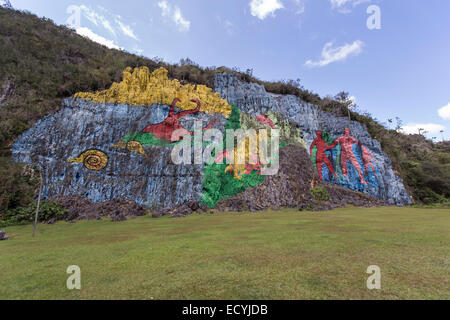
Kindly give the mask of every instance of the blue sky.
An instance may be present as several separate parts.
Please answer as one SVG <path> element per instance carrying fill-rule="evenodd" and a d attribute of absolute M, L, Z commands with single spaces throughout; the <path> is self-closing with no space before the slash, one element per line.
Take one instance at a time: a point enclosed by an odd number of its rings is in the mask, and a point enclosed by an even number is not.
<path fill-rule="evenodd" d="M 443 138 L 450 139 L 450 1 L 444 0 L 186 0 L 131 0 L 125 1 L 103 0 L 94 1 L 80 0 L 10 0 L 14 7 L 50 18 L 58 24 L 71 24 L 82 34 L 111 47 L 117 47 L 152 58 L 158 56 L 169 62 L 177 62 L 182 58 L 188 57 L 203 66 L 219 66 L 238 67 L 243 70 L 254 69 L 254 75 L 263 80 L 300 79 L 304 87 L 322 95 L 333 95 L 343 90 L 350 92 L 360 109 L 369 112 L 382 122 L 399 117 L 404 121 L 406 132 L 416 132 L 419 127 L 429 130 L 428 136 L 441 140 L 440 130 L 445 130 Z M 369 6 L 376 6 L 380 13 L 380 29 L 368 29 L 367 21 L 374 11 L 367 12 Z M 81 19 L 76 19 L 78 11 Z"/>

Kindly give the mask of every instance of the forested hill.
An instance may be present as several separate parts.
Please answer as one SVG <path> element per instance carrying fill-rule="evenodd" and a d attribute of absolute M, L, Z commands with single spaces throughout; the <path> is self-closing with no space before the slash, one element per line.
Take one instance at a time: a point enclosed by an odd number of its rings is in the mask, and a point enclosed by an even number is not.
<path fill-rule="evenodd" d="M 345 99 L 323 98 L 305 89 L 296 81 L 264 82 L 253 77 L 250 72 L 239 72 L 225 67 L 215 68 L 203 68 L 187 59 L 175 65 L 165 63 L 160 59 L 153 60 L 117 50 L 109 49 L 86 38 L 77 35 L 74 31 L 63 26 L 58 26 L 48 19 L 42 19 L 32 14 L 0 7 L 0 205 L 0 212 L 28 204 L 34 195 L 35 187 L 35 180 L 23 174 L 23 167 L 10 162 L 10 147 L 17 137 L 35 124 L 38 120 L 60 108 L 63 98 L 69 97 L 78 92 L 86 92 L 106 89 L 114 82 L 119 82 L 126 67 L 146 66 L 152 71 L 162 66 L 169 71 L 169 78 L 177 78 L 183 83 L 205 84 L 210 87 L 214 87 L 214 74 L 226 72 L 238 74 L 241 80 L 263 84 L 268 92 L 296 95 L 303 100 L 317 105 L 322 109 L 340 116 L 347 116 L 366 125 L 370 134 L 380 142 L 384 150 L 389 156 L 407 188 L 416 201 L 430 203 L 442 202 L 450 196 L 450 142 L 434 143 L 419 135 L 407 136 L 385 128 L 368 115 L 362 115 L 349 111 Z"/>

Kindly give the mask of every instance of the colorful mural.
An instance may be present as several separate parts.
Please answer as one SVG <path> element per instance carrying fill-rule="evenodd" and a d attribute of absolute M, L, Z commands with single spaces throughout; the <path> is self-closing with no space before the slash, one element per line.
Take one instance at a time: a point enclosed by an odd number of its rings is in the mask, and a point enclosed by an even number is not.
<path fill-rule="evenodd" d="M 167 141 L 172 142 L 177 142 L 181 140 L 183 135 L 193 135 L 194 133 L 187 130 L 179 124 L 179 119 L 190 114 L 195 114 L 200 112 L 201 106 L 200 100 L 194 99 L 190 100 L 196 103 L 197 107 L 196 109 L 184 111 L 175 115 L 174 108 L 177 102 L 181 102 L 181 99 L 175 98 L 172 103 L 169 113 L 168 117 L 162 122 L 158 124 L 149 125 L 141 132 L 146 133 L 151 133 L 158 139 Z M 207 127 L 203 128 L 203 131 L 211 129 L 216 120 L 212 120 Z M 179 130 L 181 136 L 175 137 L 171 136 L 177 130 Z"/>
<path fill-rule="evenodd" d="M 329 159 L 325 153 L 326 150 L 328 150 L 332 149 L 332 147 L 328 145 L 322 137 L 322 132 L 317 130 L 316 134 L 316 138 L 313 142 L 310 147 L 310 154 L 313 155 L 313 148 L 316 148 L 315 153 L 315 163 L 318 173 L 320 181 L 321 180 L 323 180 L 322 173 L 322 166 L 324 162 L 328 168 L 335 178 L 336 176 L 333 167 L 330 160 Z"/>
<path fill-rule="evenodd" d="M 168 76 L 168 72 L 165 68 L 160 68 L 152 72 L 146 67 L 135 68 L 134 71 L 129 66 L 123 73 L 123 80 L 119 83 L 113 83 L 109 89 L 92 93 L 86 92 L 82 92 L 75 94 L 75 98 L 82 98 L 86 100 L 103 103 L 126 104 L 136 106 L 149 106 L 153 104 L 161 104 L 170 105 L 175 97 L 179 98 L 181 101 L 178 107 L 184 110 L 193 110 L 196 106 L 193 100 L 202 101 L 202 106 L 199 111 L 207 113 L 218 113 L 227 116 L 231 113 L 231 108 L 227 101 L 221 98 L 219 93 L 213 93 L 213 90 L 203 85 L 195 85 L 191 84 L 181 85 L 178 80 L 169 80 Z"/>
<path fill-rule="evenodd" d="M 84 196 L 98 202 L 116 198 L 130 198 L 141 204 L 157 207 L 171 207 L 187 201 L 198 201 L 213 209 L 222 200 L 236 195 L 267 181 L 268 185 L 261 188 L 268 197 L 270 190 L 276 191 L 268 180 L 284 183 L 289 190 L 295 177 L 283 174 L 273 179 L 266 177 L 267 169 L 277 168 L 276 161 L 264 166 L 265 159 L 259 157 L 258 129 L 266 129 L 270 138 L 279 133 L 279 147 L 292 145 L 279 153 L 283 155 L 280 170 L 291 169 L 293 176 L 297 171 L 303 179 L 311 179 L 311 168 L 303 165 L 308 148 L 320 179 L 398 203 L 411 203 L 401 181 L 395 176 L 388 159 L 375 140 L 370 139 L 367 131 L 356 123 L 351 123 L 355 136 L 364 137 L 365 147 L 346 130 L 342 133 L 318 131 L 311 147 L 304 142 L 303 127 L 310 143 L 309 131 L 319 123 L 324 127 L 345 129 L 348 120 L 323 114 L 314 106 L 303 107 L 303 103 L 294 99 L 273 99 L 272 95 L 265 93 L 263 85 L 256 91 L 255 85 L 241 84 L 235 76 L 216 75 L 216 89 L 223 96 L 242 104 L 242 109 L 223 99 L 210 88 L 199 85 L 181 85 L 179 81 L 169 79 L 167 70 L 161 69 L 150 72 L 148 68 L 125 69 L 123 80 L 106 90 L 93 93 L 83 92 L 64 100 L 61 111 L 46 117 L 14 143 L 13 152 L 16 161 L 39 165 L 42 160 L 46 164 L 44 195 L 69 194 Z M 214 150 L 207 163 L 198 163 L 200 151 L 211 151 L 211 141 L 201 141 L 192 128 L 201 127 L 193 122 L 202 120 L 205 131 L 213 127 L 222 133 L 222 145 Z M 247 139 L 257 141 L 256 151 L 249 148 L 244 141 L 237 141 L 227 146 L 227 129 L 255 130 Z M 172 159 L 178 149 L 185 155 L 193 155 L 195 164 L 189 166 L 188 161 L 177 164 Z M 190 138 L 193 148 L 186 147 L 182 137 L 171 137 L 174 130 L 180 130 Z M 229 164 L 227 159 L 235 159 L 243 148 L 246 161 L 242 164 Z M 267 111 L 266 101 L 276 102 L 276 111 Z M 296 191 L 301 196 L 309 190 Z M 270 156 L 275 156 L 270 148 Z"/>
<path fill-rule="evenodd" d="M 365 175 L 368 176 L 369 174 L 368 169 L 368 167 L 369 165 L 372 170 L 373 174 L 376 175 L 376 171 L 372 161 L 374 161 L 375 160 L 366 147 L 360 144 L 359 144 L 362 150 L 362 158 L 364 165 L 365 171 Z"/>
<path fill-rule="evenodd" d="M 136 152 L 142 155 L 145 155 L 145 152 L 141 143 L 140 142 L 131 140 L 127 142 L 121 141 L 116 144 L 113 145 L 113 148 L 118 149 L 125 149 L 131 152 Z"/>
<path fill-rule="evenodd" d="M 259 147 L 260 137 L 258 132 L 254 131 L 254 133 L 248 136 L 237 144 L 233 150 L 228 150 L 224 149 L 220 154 L 216 156 L 215 161 L 217 163 L 223 163 L 227 160 L 233 160 L 234 164 L 230 164 L 225 168 L 225 172 L 232 173 L 235 179 L 241 180 L 243 175 L 250 175 L 254 170 L 257 174 L 261 174 L 262 164 L 261 160 L 258 156 L 259 152 Z M 255 120 L 262 125 L 261 129 L 266 129 L 267 125 L 271 129 L 275 129 L 275 126 L 268 116 L 264 115 L 259 115 Z M 239 150 L 245 150 L 245 164 L 237 164 Z M 249 151 L 249 141 L 252 140 L 256 142 L 256 154 Z M 248 128 L 256 129 L 256 127 L 244 127 L 242 119 L 245 115 L 241 113 L 240 116 L 240 122 L 241 124 L 240 129 L 250 129 Z M 254 119 L 253 117 L 246 115 L 250 118 L 245 121 L 247 123 Z M 266 139 L 270 137 L 270 131 L 269 129 Z"/>
<path fill-rule="evenodd" d="M 356 190 L 362 189 L 364 185 L 373 184 L 377 185 L 377 170 L 373 164 L 374 159 L 366 147 L 361 144 L 357 139 L 351 136 L 350 128 L 345 128 L 343 136 L 333 139 L 328 132 L 317 131 L 315 140 L 310 146 L 310 151 L 311 157 L 316 169 L 320 180 L 334 182 Z M 361 170 L 364 166 L 364 172 Z"/>
<path fill-rule="evenodd" d="M 126 149 L 132 152 L 137 152 L 143 155 L 145 155 L 144 147 L 157 146 L 161 147 L 165 146 L 169 147 L 174 145 L 182 140 L 183 136 L 188 135 L 193 135 L 195 131 L 189 131 L 182 126 L 179 121 L 182 117 L 200 112 L 201 104 L 196 98 L 191 100 L 197 104 L 197 108 L 181 112 L 175 114 L 175 105 L 182 100 L 175 98 L 170 106 L 169 113 L 166 119 L 160 123 L 149 125 L 140 132 L 128 133 L 123 140 L 113 145 L 114 148 Z M 218 120 L 211 120 L 207 127 L 201 129 L 204 131 L 211 129 Z M 181 134 L 177 136 L 173 136 L 173 132 L 177 131 Z"/>
<path fill-rule="evenodd" d="M 212 89 L 199 85 L 182 85 L 176 80 L 169 80 L 167 76 L 168 72 L 162 68 L 150 73 L 149 68 L 143 67 L 134 69 L 128 68 L 124 71 L 122 82 L 113 84 L 108 90 L 92 93 L 77 93 L 74 97 L 102 103 L 124 104 L 138 106 L 148 106 L 154 104 L 163 104 L 170 105 L 167 117 L 160 123 L 148 125 L 140 131 L 127 133 L 122 140 L 111 146 L 116 149 L 126 150 L 146 156 L 145 148 L 154 147 L 173 147 L 182 140 L 183 135 L 191 135 L 195 133 L 184 128 L 180 121 L 184 117 L 202 112 L 212 114 L 220 114 L 225 116 L 227 120 L 224 130 L 222 149 L 219 153 L 213 155 L 214 163 L 206 164 L 204 169 L 202 202 L 211 207 L 215 207 L 218 201 L 237 194 L 250 187 L 255 187 L 266 179 L 261 173 L 263 165 L 258 156 L 259 150 L 259 135 L 257 131 L 228 150 L 226 148 L 226 129 L 267 129 L 269 140 L 271 130 L 280 129 L 282 145 L 293 143 L 305 146 L 300 130 L 284 120 L 281 115 L 271 112 L 254 117 L 248 114 L 241 112 L 239 108 L 220 98 L 219 94 L 212 93 Z M 83 162 L 88 169 L 99 170 L 107 164 L 107 155 L 97 150 L 91 150 L 78 157 L 68 161 L 73 162 Z M 227 164 L 225 160 L 233 158 L 236 163 L 238 150 L 245 150 L 245 164 Z M 250 138 L 257 142 L 256 152 L 250 152 L 247 142 Z M 212 119 L 209 124 L 201 130 L 210 130 L 217 121 Z M 177 130 L 181 130 L 182 134 L 176 137 L 171 136 Z M 175 113 L 175 106 L 184 111 Z"/>
<path fill-rule="evenodd" d="M 211 164 L 205 166 L 203 180 L 203 192 L 201 202 L 214 209 L 219 201 L 228 198 L 244 191 L 248 188 L 257 186 L 265 181 L 265 176 L 261 175 L 258 168 L 252 167 L 248 165 L 229 165 L 223 162 L 228 157 L 235 157 L 236 146 L 232 149 L 228 150 L 225 148 L 226 144 L 226 130 L 223 140 L 223 149 L 215 158 L 216 161 Z M 228 118 L 224 130 L 231 129 L 245 129 L 241 127 L 242 115 L 240 109 L 231 103 L 232 112 Z"/>

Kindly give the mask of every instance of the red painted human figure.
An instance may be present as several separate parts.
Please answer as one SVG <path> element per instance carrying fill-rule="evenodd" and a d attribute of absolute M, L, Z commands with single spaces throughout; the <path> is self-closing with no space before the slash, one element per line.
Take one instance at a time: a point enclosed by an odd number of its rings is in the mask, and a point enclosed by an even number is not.
<path fill-rule="evenodd" d="M 327 144 L 322 137 L 322 132 L 317 130 L 316 135 L 317 137 L 313 142 L 310 147 L 310 153 L 312 156 L 312 152 L 315 145 L 317 149 L 316 161 L 317 167 L 320 181 L 321 180 L 323 180 L 322 175 L 322 166 L 324 162 L 327 166 L 329 170 L 335 177 L 336 179 L 336 175 L 330 160 L 328 158 L 325 153 L 326 150 L 332 149 L 332 147 Z"/>
<path fill-rule="evenodd" d="M 151 133 L 157 138 L 166 140 L 172 142 L 176 142 L 181 140 L 182 136 L 187 135 L 193 135 L 194 133 L 187 130 L 179 124 L 179 119 L 186 116 L 190 114 L 199 113 L 201 104 L 197 99 L 190 100 L 198 105 L 196 109 L 184 111 L 175 115 L 174 108 L 177 102 L 181 102 L 181 100 L 175 97 L 170 108 L 168 117 L 164 121 L 160 123 L 147 126 L 143 131 L 145 133 Z M 211 129 L 216 120 L 212 120 L 208 126 L 201 130 L 207 130 Z M 179 135 L 176 137 L 172 137 L 173 132 L 177 130 L 181 130 Z"/>
<path fill-rule="evenodd" d="M 346 127 L 344 135 L 335 140 L 333 144 L 329 146 L 332 148 L 340 144 L 341 146 L 341 169 L 344 176 L 348 178 L 347 160 L 349 160 L 356 169 L 359 175 L 362 184 L 368 184 L 364 179 L 360 165 L 357 160 L 353 152 L 353 144 L 360 144 L 358 140 L 350 135 L 350 129 Z"/>
<path fill-rule="evenodd" d="M 370 154 L 366 147 L 360 144 L 360 146 L 362 150 L 362 158 L 364 165 L 365 171 L 365 175 L 368 176 L 368 166 L 370 165 L 375 176 L 376 174 L 376 172 L 374 167 L 372 163 L 374 160 L 373 156 Z"/>

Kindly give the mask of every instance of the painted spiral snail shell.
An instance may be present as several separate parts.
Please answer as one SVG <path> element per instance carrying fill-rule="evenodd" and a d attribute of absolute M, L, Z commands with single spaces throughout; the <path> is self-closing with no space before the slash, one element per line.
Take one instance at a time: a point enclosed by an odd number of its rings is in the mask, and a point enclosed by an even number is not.
<path fill-rule="evenodd" d="M 108 157 L 105 152 L 98 150 L 93 149 L 83 152 L 79 157 L 73 158 L 68 160 L 69 163 L 83 163 L 86 168 L 91 170 L 95 170 L 98 171 L 103 169 L 107 166 L 108 162 Z"/>

